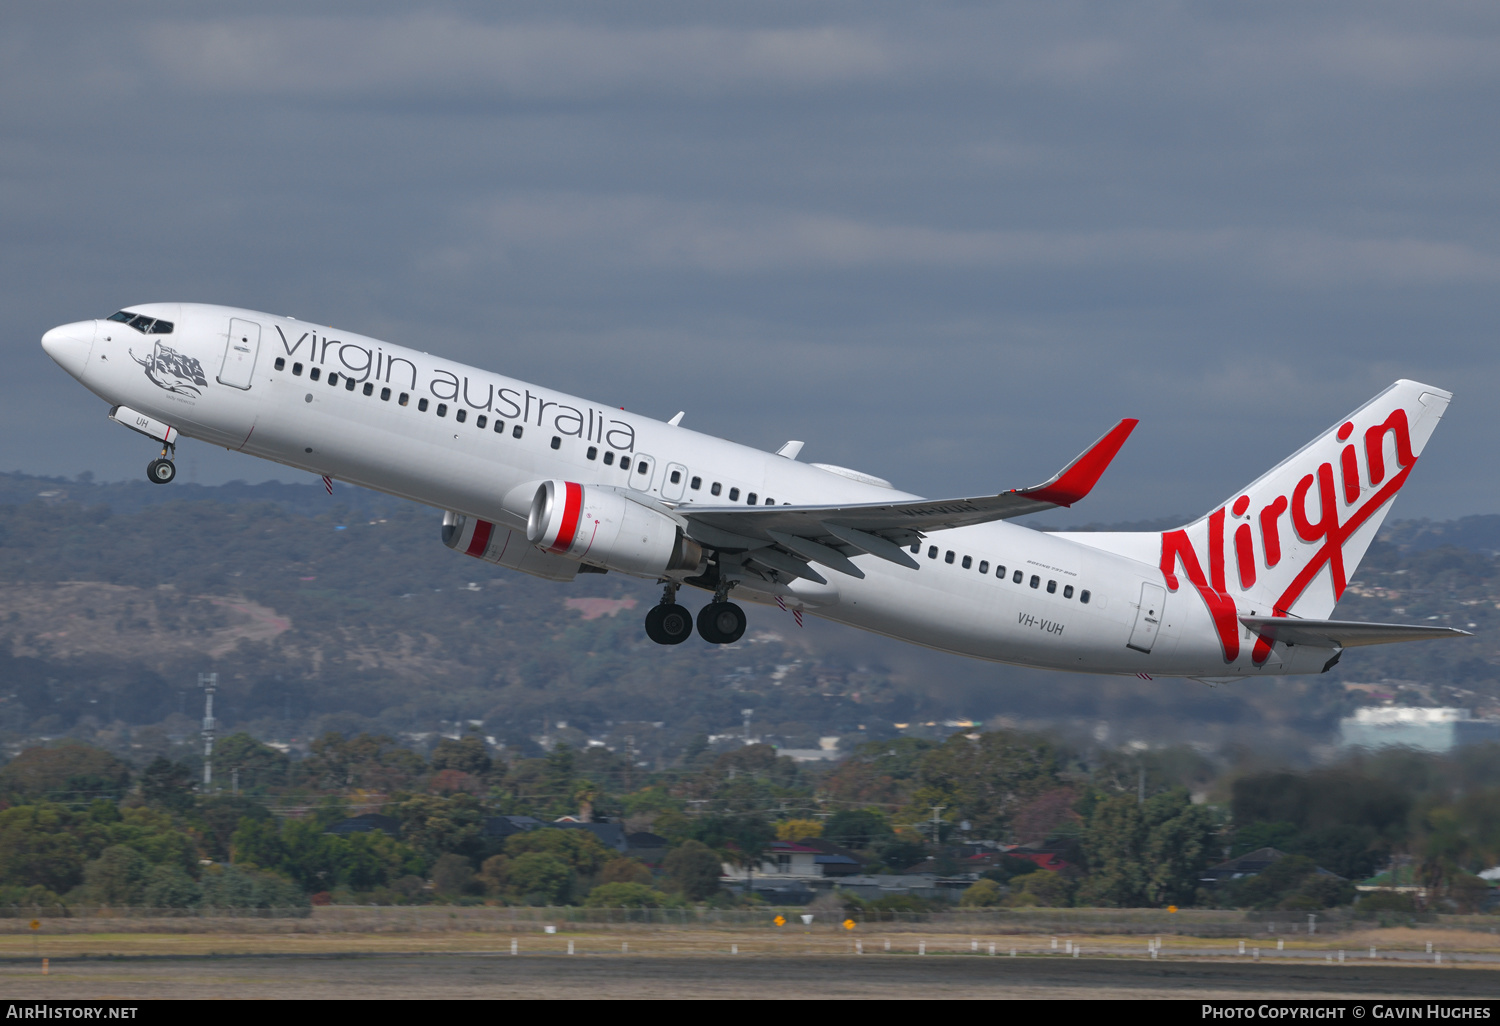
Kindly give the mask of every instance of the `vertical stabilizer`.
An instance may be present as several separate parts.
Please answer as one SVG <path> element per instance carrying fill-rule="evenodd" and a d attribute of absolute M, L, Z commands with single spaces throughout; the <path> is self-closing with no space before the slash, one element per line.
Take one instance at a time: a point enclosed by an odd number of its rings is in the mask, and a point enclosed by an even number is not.
<path fill-rule="evenodd" d="M 1156 557 L 1168 591 L 1195 590 L 1211 614 L 1228 663 L 1239 658 L 1243 634 L 1237 616 L 1252 614 L 1324 619 L 1332 612 L 1452 397 L 1448 391 L 1401 379 L 1194 523 L 1156 535 L 1069 535 L 1076 541 L 1146 560 Z M 1270 645 L 1257 639 L 1254 661 L 1264 661 Z"/>

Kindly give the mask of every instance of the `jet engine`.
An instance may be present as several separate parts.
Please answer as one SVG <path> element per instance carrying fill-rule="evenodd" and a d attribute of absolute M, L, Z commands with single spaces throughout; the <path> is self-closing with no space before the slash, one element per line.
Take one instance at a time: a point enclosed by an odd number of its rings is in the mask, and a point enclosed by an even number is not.
<path fill-rule="evenodd" d="M 542 551 L 527 542 L 523 534 L 486 520 L 446 511 L 442 528 L 442 540 L 447 547 L 479 559 L 553 581 L 572 581 L 579 571 L 581 565 L 576 561 Z"/>
<path fill-rule="evenodd" d="M 706 561 L 701 546 L 687 537 L 676 520 L 617 491 L 560 480 L 547 480 L 540 484 L 529 509 L 527 540 L 544 551 L 605 568 L 643 576 L 689 576 L 700 573 Z"/>

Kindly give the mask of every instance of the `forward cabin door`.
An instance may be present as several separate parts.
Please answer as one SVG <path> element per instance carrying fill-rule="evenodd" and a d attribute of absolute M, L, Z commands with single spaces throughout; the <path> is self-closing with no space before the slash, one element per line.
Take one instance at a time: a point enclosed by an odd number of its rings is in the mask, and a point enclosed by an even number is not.
<path fill-rule="evenodd" d="M 261 329 L 259 323 L 238 319 L 231 319 L 221 369 L 217 378 L 219 383 L 242 389 L 250 389 L 259 346 Z"/>
<path fill-rule="evenodd" d="M 1158 634 L 1166 596 L 1165 588 L 1143 581 L 1141 588 L 1140 600 L 1137 617 L 1128 642 L 1127 647 L 1143 653 L 1149 653 Z"/>

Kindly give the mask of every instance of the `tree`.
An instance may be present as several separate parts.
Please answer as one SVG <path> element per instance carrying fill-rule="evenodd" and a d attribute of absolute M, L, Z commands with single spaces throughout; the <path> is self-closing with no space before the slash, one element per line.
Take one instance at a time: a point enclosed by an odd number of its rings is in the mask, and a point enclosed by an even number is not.
<path fill-rule="evenodd" d="M 1044 792 L 1058 787 L 1061 754 L 1051 741 L 1040 736 L 1014 731 L 997 731 L 980 734 L 977 740 L 965 734 L 957 734 L 921 756 L 918 774 L 919 788 L 911 794 L 914 806 L 905 813 L 912 822 L 928 818 L 927 803 L 946 804 L 949 818 L 970 820 L 981 836 L 999 837 L 1006 833 L 1015 812 Z"/>
<path fill-rule="evenodd" d="M 778 822 L 775 827 L 775 833 L 776 839 L 786 841 L 795 841 L 807 838 L 816 838 L 822 836 L 823 830 L 823 823 L 813 819 L 789 819 Z"/>
<path fill-rule="evenodd" d="M 190 876 L 177 866 L 163 865 L 153 868 L 145 880 L 142 895 L 142 904 L 151 908 L 185 908 L 197 905 L 202 899 L 202 890 Z"/>
<path fill-rule="evenodd" d="M 84 866 L 92 856 L 107 845 L 104 825 L 87 819 L 61 805 L 46 803 L 0 810 L 0 880 L 10 886 L 39 886 L 56 893 L 64 893 L 82 882 Z"/>
<path fill-rule="evenodd" d="M 307 897 L 294 883 L 274 874 L 246 867 L 213 865 L 206 869 L 201 882 L 204 905 L 213 908 L 254 908 L 308 911 L 310 907 Z"/>
<path fill-rule="evenodd" d="M 552 905 L 565 903 L 575 876 L 567 863 L 553 855 L 537 851 L 522 854 L 509 860 L 505 868 L 505 886 L 509 895 L 534 905 Z"/>
<path fill-rule="evenodd" d="M 446 897 L 456 897 L 469 892 L 475 883 L 475 874 L 469 861 L 461 856 L 453 853 L 446 853 L 438 858 L 432 869 L 432 882 L 436 892 Z"/>
<path fill-rule="evenodd" d="M 1132 795 L 1097 796 L 1091 816 L 1083 834 L 1083 847 L 1088 859 L 1089 877 L 1079 897 L 1083 901 L 1107 906 L 1130 907 L 1191 903 L 1197 891 L 1197 873 L 1208 861 L 1216 831 L 1208 810 L 1192 804 L 1187 792 L 1180 789 L 1151 796 L 1143 805 Z"/>
<path fill-rule="evenodd" d="M 1015 877 L 1010 882 L 1010 894 L 1003 902 L 1009 906 L 1065 907 L 1071 904 L 1074 888 L 1070 880 L 1061 873 L 1042 870 L 1037 870 L 1031 873 Z"/>
<path fill-rule="evenodd" d="M 632 908 L 630 907 L 651 908 L 661 907 L 670 901 L 666 895 L 645 884 L 636 882 L 612 882 L 598 885 L 589 894 L 583 903 L 590 907 Z"/>
<path fill-rule="evenodd" d="M 453 770 L 478 776 L 489 772 L 493 764 L 483 739 L 472 732 L 457 740 L 446 738 L 440 739 L 434 748 L 430 762 L 434 771 Z"/>
<path fill-rule="evenodd" d="M 986 879 L 980 879 L 966 889 L 960 897 L 959 905 L 966 907 L 990 907 L 998 905 L 1003 897 L 1000 886 L 992 880 Z"/>
<path fill-rule="evenodd" d="M 666 878 L 673 888 L 692 901 L 706 900 L 720 889 L 719 879 L 722 873 L 722 865 L 718 855 L 701 842 L 694 840 L 687 840 L 669 852 L 663 862 L 663 870 Z"/>
<path fill-rule="evenodd" d="M 142 799 L 150 806 L 181 814 L 192 808 L 194 803 L 194 780 L 189 768 L 160 756 L 147 765 L 142 774 L 140 783 Z"/>
<path fill-rule="evenodd" d="M 824 822 L 822 836 L 835 843 L 850 848 L 865 849 L 878 841 L 892 836 L 891 828 L 884 815 L 877 811 L 866 809 L 845 809 L 835 813 Z"/>
<path fill-rule="evenodd" d="M 114 845 L 105 849 L 96 860 L 89 863 L 85 869 L 85 891 L 88 900 L 99 905 L 118 907 L 127 907 L 139 903 L 151 867 L 145 858 L 135 849 L 121 845 Z"/>
<path fill-rule="evenodd" d="M 605 864 L 599 872 L 599 883 L 632 883 L 650 886 L 654 879 L 649 868 L 635 858 L 614 858 Z"/>
<path fill-rule="evenodd" d="M 528 853 L 545 853 L 558 859 L 580 876 L 591 877 L 599 873 L 605 864 L 617 857 L 615 852 L 603 845 L 591 831 L 580 829 L 541 828 L 512 835 L 505 841 L 505 853 L 513 858 Z"/>
<path fill-rule="evenodd" d="M 123 796 L 130 782 L 130 766 L 106 751 L 70 740 L 52 747 L 28 748 L 0 770 L 0 796 L 10 796 L 13 801 L 38 800 L 85 803 L 97 798 L 116 800 Z"/>
<path fill-rule="evenodd" d="M 222 775 L 228 780 L 237 769 L 240 791 L 263 794 L 268 788 L 280 786 L 287 782 L 290 761 L 284 753 L 258 741 L 247 733 L 241 731 L 229 735 L 215 742 L 214 760 Z"/>

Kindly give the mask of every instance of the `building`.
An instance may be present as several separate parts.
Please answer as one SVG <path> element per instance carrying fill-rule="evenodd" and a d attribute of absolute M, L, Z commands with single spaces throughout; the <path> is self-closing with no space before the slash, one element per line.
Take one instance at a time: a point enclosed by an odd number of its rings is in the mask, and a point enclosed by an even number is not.
<path fill-rule="evenodd" d="M 401 823 L 395 818 L 376 813 L 368 813 L 335 823 L 326 828 L 325 832 L 337 835 L 346 835 L 378 831 L 383 832 L 391 836 L 399 836 Z"/>
<path fill-rule="evenodd" d="M 1275 862 L 1288 857 L 1288 854 L 1273 847 L 1264 847 L 1218 864 L 1201 871 L 1199 878 L 1200 882 L 1211 886 L 1226 882 L 1255 876 L 1264 871 Z M 1314 868 L 1317 874 L 1330 877 L 1343 878 L 1319 866 Z"/>
<path fill-rule="evenodd" d="M 1340 745 L 1347 748 L 1358 747 L 1370 748 L 1401 746 L 1438 753 L 1448 752 L 1463 745 L 1500 740 L 1500 720 L 1473 718 L 1470 710 L 1454 708 L 1429 708 L 1394 706 L 1379 706 L 1357 709 L 1354 716 L 1340 720 Z"/>

